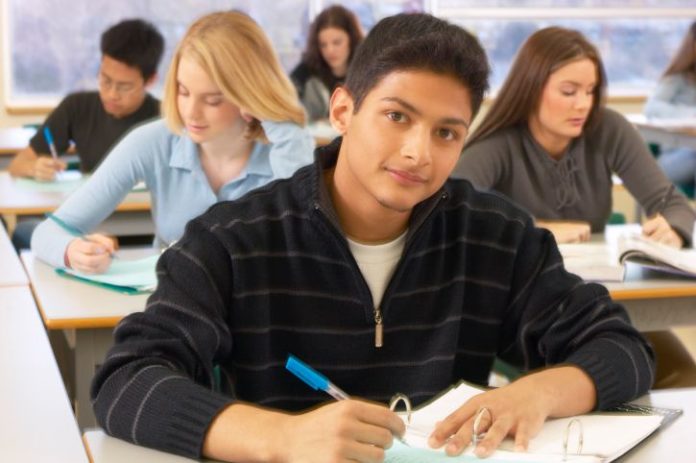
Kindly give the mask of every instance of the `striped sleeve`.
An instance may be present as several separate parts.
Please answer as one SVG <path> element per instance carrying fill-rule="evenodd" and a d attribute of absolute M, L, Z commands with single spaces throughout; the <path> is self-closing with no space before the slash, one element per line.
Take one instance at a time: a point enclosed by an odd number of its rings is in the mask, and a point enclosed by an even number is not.
<path fill-rule="evenodd" d="M 216 415 L 234 399 L 213 391 L 214 379 L 213 369 L 214 359 L 227 354 L 230 349 L 230 337 L 223 315 L 229 298 L 222 290 L 224 281 L 229 281 L 229 265 L 224 258 L 226 254 L 216 240 L 196 221 L 192 221 L 180 243 L 166 252 L 158 262 L 158 288 L 149 299 L 145 312 L 129 315 L 114 329 L 115 344 L 95 377 L 92 387 L 93 405 L 98 422 L 109 434 L 139 444 L 194 458 L 199 457 L 208 427 Z"/>
<path fill-rule="evenodd" d="M 603 409 L 634 398 L 649 391 L 654 379 L 654 353 L 642 335 L 632 326 L 624 307 L 612 301 L 606 289 L 599 284 L 585 284 L 577 277 L 564 270 L 561 257 L 551 234 L 546 231 L 528 226 L 515 263 L 515 277 L 501 339 L 511 340 L 500 348 L 500 357 L 526 370 L 564 363 L 577 365 L 591 377 L 597 389 L 596 409 Z"/>

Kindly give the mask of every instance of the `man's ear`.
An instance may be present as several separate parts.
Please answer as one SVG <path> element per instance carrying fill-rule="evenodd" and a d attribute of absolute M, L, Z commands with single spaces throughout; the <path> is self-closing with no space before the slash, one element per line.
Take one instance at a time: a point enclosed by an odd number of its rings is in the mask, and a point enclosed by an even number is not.
<path fill-rule="evenodd" d="M 337 87 L 334 91 L 331 98 L 330 105 L 329 116 L 331 124 L 341 135 L 345 135 L 350 124 L 352 118 L 354 107 L 353 99 L 348 90 L 343 87 Z"/>

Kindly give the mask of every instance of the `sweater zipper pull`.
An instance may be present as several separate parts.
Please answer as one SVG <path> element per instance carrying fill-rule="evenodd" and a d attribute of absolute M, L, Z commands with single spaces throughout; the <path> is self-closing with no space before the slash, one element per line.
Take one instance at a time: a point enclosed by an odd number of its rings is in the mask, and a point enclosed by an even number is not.
<path fill-rule="evenodd" d="M 380 348 L 383 346 L 383 330 L 382 317 L 381 310 L 376 306 L 374 310 L 375 332 L 375 347 Z"/>

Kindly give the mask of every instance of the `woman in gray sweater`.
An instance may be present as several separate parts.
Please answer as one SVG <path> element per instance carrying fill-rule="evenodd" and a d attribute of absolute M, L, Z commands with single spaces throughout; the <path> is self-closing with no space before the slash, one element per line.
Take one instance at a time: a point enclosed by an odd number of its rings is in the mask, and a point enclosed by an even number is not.
<path fill-rule="evenodd" d="M 477 188 L 499 190 L 530 211 L 538 219 L 538 225 L 550 228 L 559 243 L 588 240 L 591 232 L 602 231 L 611 213 L 612 199 L 612 173 L 616 174 L 650 217 L 643 225 L 643 233 L 654 240 L 678 247 L 691 245 L 696 215 L 684 196 L 677 192 L 670 195 L 671 183 L 657 165 L 639 134 L 624 117 L 604 106 L 606 79 L 601 57 L 595 47 L 579 32 L 557 27 L 551 27 L 535 32 L 522 46 L 508 76 L 490 110 L 467 144 L 453 176 L 469 179 Z"/>
<path fill-rule="evenodd" d="M 589 240 L 590 233 L 602 231 L 611 213 L 612 199 L 612 173 L 616 173 L 650 218 L 643 224 L 643 233 L 652 239 L 678 247 L 691 245 L 696 215 L 684 196 L 671 188 L 671 183 L 657 165 L 639 134 L 624 117 L 604 106 L 606 79 L 603 65 L 597 49 L 579 32 L 558 27 L 548 27 L 531 35 L 520 50 L 508 76 L 485 118 L 469 140 L 452 176 L 469 179 L 477 188 L 499 191 L 524 207 L 536 217 L 538 225 L 549 229 L 560 243 Z M 696 385 L 696 366 L 685 348 L 670 331 L 645 333 L 654 345 L 658 359 L 656 387 Z"/>

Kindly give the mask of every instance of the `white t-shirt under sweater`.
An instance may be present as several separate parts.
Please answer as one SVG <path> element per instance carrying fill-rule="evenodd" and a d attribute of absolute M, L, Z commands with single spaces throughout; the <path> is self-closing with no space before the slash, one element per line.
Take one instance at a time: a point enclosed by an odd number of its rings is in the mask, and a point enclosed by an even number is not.
<path fill-rule="evenodd" d="M 349 238 L 347 240 L 351 251 L 367 283 L 372 295 L 374 306 L 378 308 L 387 285 L 401 256 L 405 244 L 406 232 L 392 241 L 386 243 L 375 245 L 370 245 L 357 242 Z"/>

